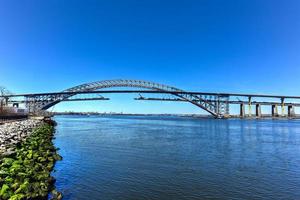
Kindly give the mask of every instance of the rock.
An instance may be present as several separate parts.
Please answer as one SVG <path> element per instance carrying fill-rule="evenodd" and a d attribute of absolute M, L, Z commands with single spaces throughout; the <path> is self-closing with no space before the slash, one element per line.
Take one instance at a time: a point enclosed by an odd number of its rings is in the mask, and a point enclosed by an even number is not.
<path fill-rule="evenodd" d="M 42 123 L 42 119 L 29 119 L 21 121 L 20 121 L 1 124 L 0 127 L 0 154 L 9 155 L 14 153 L 13 148 L 11 146 L 15 146 L 22 141 L 24 141 L 31 133 L 33 129 L 34 128 L 38 126 Z"/>
<path fill-rule="evenodd" d="M 14 150 L 15 149 L 10 148 L 9 149 L 5 149 L 7 150 L 3 153 L 2 154 L 1 156 L 5 157 L 10 156 L 16 153 Z"/>
<path fill-rule="evenodd" d="M 51 200 L 61 200 L 63 198 L 62 193 L 59 192 L 55 190 L 54 189 L 51 193 L 52 197 Z"/>

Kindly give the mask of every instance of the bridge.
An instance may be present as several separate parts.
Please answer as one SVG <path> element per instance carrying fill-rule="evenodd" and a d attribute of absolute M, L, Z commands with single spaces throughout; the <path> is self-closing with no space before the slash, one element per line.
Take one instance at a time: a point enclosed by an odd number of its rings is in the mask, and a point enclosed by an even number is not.
<path fill-rule="evenodd" d="M 240 110 L 239 117 L 262 117 L 261 106 L 270 106 L 272 117 L 295 117 L 295 107 L 299 107 L 300 103 L 296 101 L 300 99 L 300 96 L 264 95 L 266 94 L 249 94 L 227 93 L 195 92 L 185 91 L 174 87 L 149 81 L 116 79 L 118 80 L 107 80 L 88 83 L 80 85 L 58 92 L 42 93 L 5 95 L 0 97 L 5 99 L 6 106 L 10 104 L 17 106 L 24 103 L 30 113 L 40 113 L 63 101 L 79 101 L 102 100 L 110 100 L 102 96 L 103 95 L 111 93 L 135 93 L 140 95 L 134 100 L 153 101 L 165 101 L 188 102 L 202 109 L 216 118 L 228 118 L 230 115 L 229 105 L 239 104 Z M 154 94 L 164 95 L 164 97 L 145 97 L 146 93 L 147 95 Z M 128 88 L 138 88 L 138 90 L 118 89 L 123 87 Z M 255 106 L 255 112 L 252 116 L 252 106 Z M 107 90 L 110 88 L 118 88 L 114 90 Z M 79 98 L 78 95 L 83 95 L 84 97 Z M 281 114 L 278 110 L 279 106 L 281 109 Z M 248 107 L 248 113 L 246 113 L 246 107 Z M 287 108 L 287 113 L 284 112 Z"/>

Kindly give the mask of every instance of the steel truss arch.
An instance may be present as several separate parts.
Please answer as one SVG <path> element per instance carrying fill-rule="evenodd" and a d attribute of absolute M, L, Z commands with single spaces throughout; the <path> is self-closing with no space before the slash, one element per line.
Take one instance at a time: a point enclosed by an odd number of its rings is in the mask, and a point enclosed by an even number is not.
<path fill-rule="evenodd" d="M 201 108 L 209 113 L 215 117 L 222 118 L 228 111 L 227 107 L 225 109 L 223 104 L 218 103 L 221 97 L 214 95 L 207 96 L 190 94 L 172 94 L 172 92 L 184 92 L 183 90 L 170 86 L 153 82 L 140 80 L 122 79 L 118 79 L 114 80 L 106 80 L 88 83 L 83 84 L 65 90 L 62 92 L 73 92 L 94 91 L 99 90 L 107 88 L 118 87 L 125 87 L 142 88 L 166 92 L 178 97 L 183 100 L 191 103 Z M 34 97 L 39 98 L 38 100 L 44 99 L 44 101 L 37 101 L 34 106 L 36 110 L 46 110 L 51 107 L 60 102 L 75 95 L 73 94 L 62 94 L 58 95 L 51 95 L 40 97 Z M 215 99 L 214 103 L 210 100 L 213 98 Z M 34 98 L 31 102 L 35 102 Z"/>

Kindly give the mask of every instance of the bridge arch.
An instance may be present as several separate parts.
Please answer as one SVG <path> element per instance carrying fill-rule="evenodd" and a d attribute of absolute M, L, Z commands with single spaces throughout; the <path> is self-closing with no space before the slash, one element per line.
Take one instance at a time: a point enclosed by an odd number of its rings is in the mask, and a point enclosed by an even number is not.
<path fill-rule="evenodd" d="M 100 90 L 106 88 L 121 87 L 125 87 L 142 88 L 154 90 L 159 91 L 169 92 L 173 95 L 174 95 L 180 98 L 197 106 L 206 111 L 212 115 L 216 117 L 222 117 L 217 111 L 216 105 L 208 101 L 207 100 L 196 95 L 189 94 L 172 94 L 174 92 L 184 92 L 183 90 L 170 86 L 153 82 L 140 80 L 122 79 L 117 79 L 113 80 L 106 80 L 88 83 L 80 85 L 65 90 L 62 92 L 76 92 L 93 91 Z M 38 108 L 40 110 L 45 110 L 53 106 L 62 101 L 62 99 L 67 99 L 75 94 L 61 94 L 61 96 L 55 100 L 48 102 L 43 102 L 39 103 Z"/>

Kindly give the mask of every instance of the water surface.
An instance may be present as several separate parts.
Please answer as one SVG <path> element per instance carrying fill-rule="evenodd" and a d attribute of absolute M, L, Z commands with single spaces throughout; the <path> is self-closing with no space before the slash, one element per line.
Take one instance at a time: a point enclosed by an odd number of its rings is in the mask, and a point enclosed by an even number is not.
<path fill-rule="evenodd" d="M 84 200 L 97 199 L 106 200 L 111 199 L 116 200 L 137 199 L 141 200 L 178 199 L 286 199 L 300 199 L 300 121 L 294 120 L 226 120 L 200 119 L 173 117 L 117 116 L 111 117 L 87 116 L 58 116 L 54 118 L 58 123 L 55 143 L 64 159 L 56 164 L 54 175 L 57 180 L 56 185 L 59 191 L 63 192 L 65 200 Z"/>

